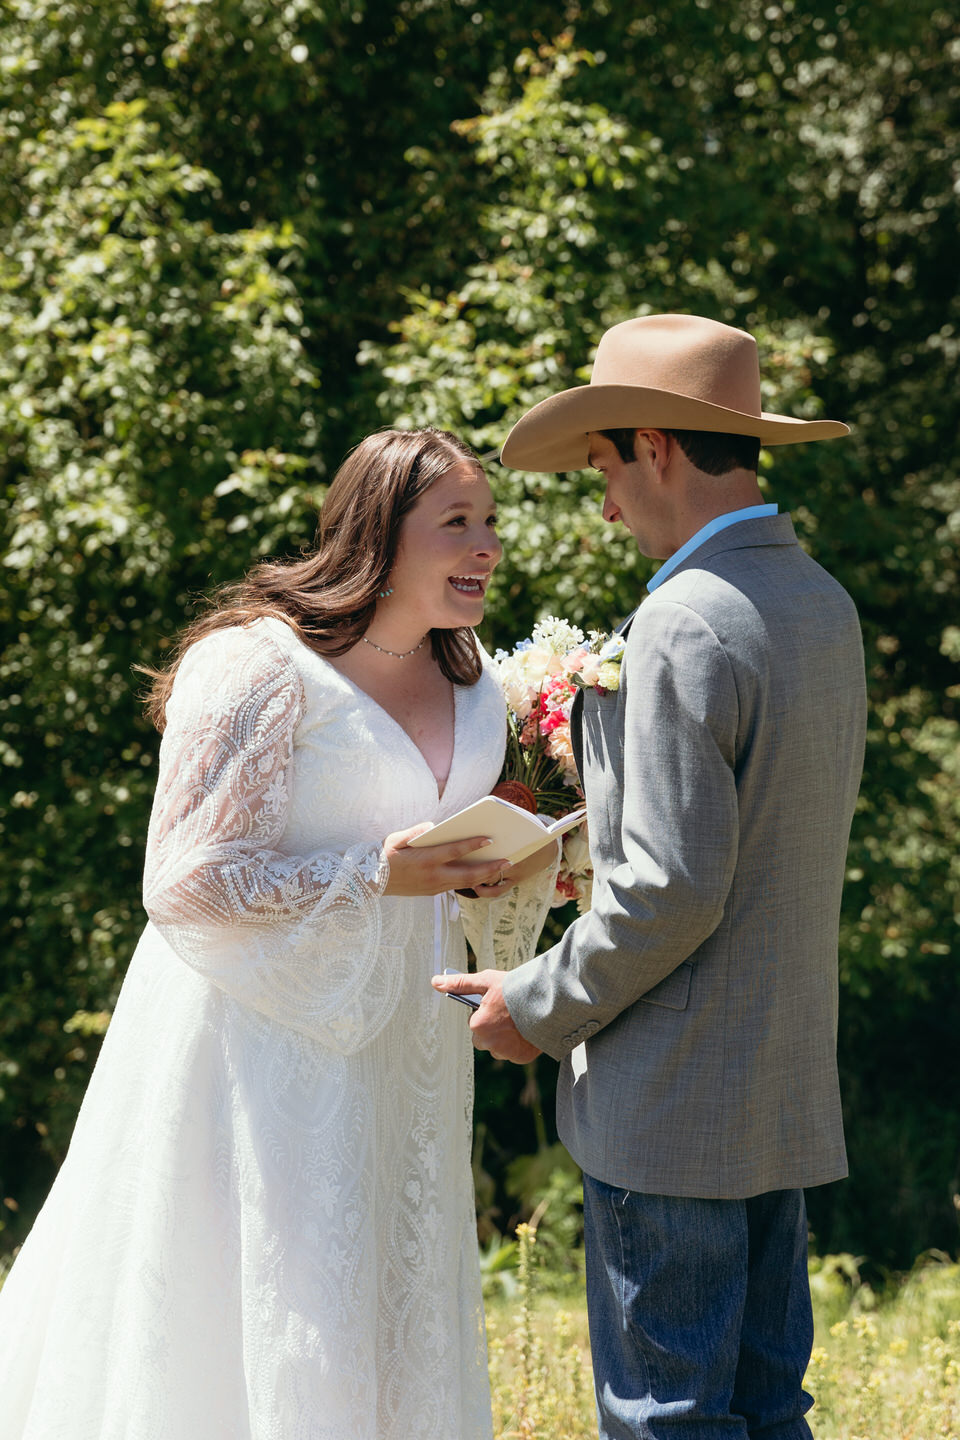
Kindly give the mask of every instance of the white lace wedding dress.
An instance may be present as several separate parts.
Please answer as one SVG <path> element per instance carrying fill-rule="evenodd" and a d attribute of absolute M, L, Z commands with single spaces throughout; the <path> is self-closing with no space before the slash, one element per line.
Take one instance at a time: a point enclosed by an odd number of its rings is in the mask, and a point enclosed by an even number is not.
<path fill-rule="evenodd" d="M 504 745 L 504 704 L 489 665 L 477 686 L 456 688 L 455 749 L 443 796 L 419 750 L 387 713 L 276 620 L 209 636 L 187 652 L 171 698 L 147 850 L 144 899 L 150 920 L 131 964 L 60 1175 L 0 1295 L 0 1440 L 481 1440 L 491 1429 L 470 1162 L 472 1055 L 465 1008 L 432 992 L 429 976 L 444 965 L 465 968 L 464 936 L 449 899 L 385 897 L 381 840 L 392 831 L 451 814 L 490 790 L 498 776 Z M 464 922 L 487 963 L 509 964 L 533 954 L 553 886 L 546 875 L 494 903 L 464 901 Z"/>

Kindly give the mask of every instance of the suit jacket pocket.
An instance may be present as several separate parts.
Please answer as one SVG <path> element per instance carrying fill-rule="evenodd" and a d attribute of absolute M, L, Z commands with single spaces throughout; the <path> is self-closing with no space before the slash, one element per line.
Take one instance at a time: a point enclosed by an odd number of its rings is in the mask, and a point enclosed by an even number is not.
<path fill-rule="evenodd" d="M 663 1006 L 675 1010 L 682 1010 L 687 1007 L 693 967 L 692 961 L 682 961 L 679 966 L 654 987 L 639 998 L 640 1002 Z"/>

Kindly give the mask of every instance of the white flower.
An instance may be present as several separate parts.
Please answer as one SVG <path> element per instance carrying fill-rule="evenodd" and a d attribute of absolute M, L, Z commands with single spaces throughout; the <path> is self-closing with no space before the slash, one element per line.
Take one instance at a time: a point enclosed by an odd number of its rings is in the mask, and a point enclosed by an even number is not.
<path fill-rule="evenodd" d="M 435 1354 L 438 1359 L 444 1355 L 449 1345 L 449 1339 L 441 1319 L 437 1316 L 428 1316 L 425 1321 L 423 1329 L 425 1343 Z"/>
<path fill-rule="evenodd" d="M 507 704 L 513 713 L 521 720 L 526 719 L 538 699 L 541 687 L 546 676 L 557 671 L 561 662 L 557 655 L 543 646 L 531 645 L 501 661 L 498 666 L 499 676 Z"/>
<path fill-rule="evenodd" d="M 424 1231 L 430 1241 L 435 1242 L 441 1230 L 441 1218 L 440 1213 L 435 1203 L 431 1204 L 423 1213 L 422 1222 Z"/>
<path fill-rule="evenodd" d="M 328 1177 L 324 1175 L 314 1189 L 314 1199 L 316 1203 L 324 1212 L 327 1218 L 333 1218 L 342 1188 L 334 1184 Z"/>
<path fill-rule="evenodd" d="M 423 1142 L 419 1151 L 418 1156 L 420 1162 L 430 1179 L 435 1182 L 438 1173 L 440 1156 L 439 1149 L 437 1142 L 431 1139 Z"/>
<path fill-rule="evenodd" d="M 516 672 L 516 667 L 508 668 L 509 662 L 505 662 L 501 670 L 501 681 L 506 701 L 511 711 L 521 719 L 526 719 L 535 702 L 537 694 L 537 687 L 531 687 L 523 677 Z"/>
<path fill-rule="evenodd" d="M 548 673 L 552 673 L 554 666 L 558 665 L 558 654 L 545 645 L 535 644 L 520 654 L 520 672 L 529 683 L 538 687 Z"/>
<path fill-rule="evenodd" d="M 381 858 L 379 850 L 373 850 L 360 860 L 358 867 L 359 872 L 363 880 L 370 884 L 376 883 L 381 867 Z"/>
<path fill-rule="evenodd" d="M 571 831 L 564 837 L 562 863 L 562 872 L 572 875 L 584 874 L 590 870 L 591 864 L 586 822 Z"/>
<path fill-rule="evenodd" d="M 620 683 L 620 664 L 615 660 L 607 660 L 601 663 L 597 678 L 597 686 L 609 692 L 618 690 Z"/>
<path fill-rule="evenodd" d="M 330 1030 L 336 1041 L 345 1048 L 349 1048 L 353 1046 L 361 1032 L 361 1026 L 360 1019 L 358 1014 L 347 1011 L 339 1014 L 330 1020 Z"/>
<path fill-rule="evenodd" d="M 287 793 L 282 772 L 273 777 L 264 791 L 262 799 L 262 810 L 265 815 L 274 816 L 282 813 L 287 802 Z"/>
<path fill-rule="evenodd" d="M 322 885 L 329 885 L 335 880 L 342 863 L 341 858 L 325 852 L 323 852 L 312 857 L 309 863 L 311 876 Z"/>
<path fill-rule="evenodd" d="M 564 619 L 548 615 L 544 620 L 535 625 L 532 634 L 534 647 L 543 647 L 555 654 L 562 655 L 584 643 L 585 637 L 584 632 Z"/>

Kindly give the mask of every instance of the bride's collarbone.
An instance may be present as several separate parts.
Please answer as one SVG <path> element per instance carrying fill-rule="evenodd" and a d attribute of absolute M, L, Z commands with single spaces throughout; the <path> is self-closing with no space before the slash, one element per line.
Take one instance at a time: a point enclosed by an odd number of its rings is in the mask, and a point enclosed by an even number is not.
<path fill-rule="evenodd" d="M 455 703 L 452 683 L 438 671 L 438 684 L 436 678 L 429 683 L 402 681 L 391 683 L 376 702 L 406 734 L 420 753 L 442 794 L 452 765 L 455 739 Z"/>
<path fill-rule="evenodd" d="M 437 667 L 436 674 L 388 682 L 382 689 L 378 703 L 410 733 L 452 740 L 454 705 L 453 686 Z"/>
<path fill-rule="evenodd" d="M 336 667 L 408 733 L 421 749 L 434 751 L 441 771 L 452 750 L 454 719 L 454 690 L 451 681 L 445 677 L 433 657 L 428 655 L 420 665 L 394 661 L 392 669 L 384 663 L 366 656 L 352 654 L 341 659 Z"/>

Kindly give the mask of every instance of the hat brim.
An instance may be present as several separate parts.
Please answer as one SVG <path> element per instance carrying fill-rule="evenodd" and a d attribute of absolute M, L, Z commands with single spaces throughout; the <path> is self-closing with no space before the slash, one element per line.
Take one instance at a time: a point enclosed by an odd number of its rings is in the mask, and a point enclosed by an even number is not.
<path fill-rule="evenodd" d="M 536 405 L 513 426 L 501 450 L 501 462 L 515 469 L 551 472 L 585 469 L 588 465 L 588 432 L 605 429 L 630 427 L 698 430 L 755 436 L 766 446 L 839 438 L 849 433 L 849 427 L 842 422 L 829 420 L 806 421 L 762 412 L 758 415 L 743 413 L 677 393 L 630 385 L 586 385 L 555 394 Z"/>

